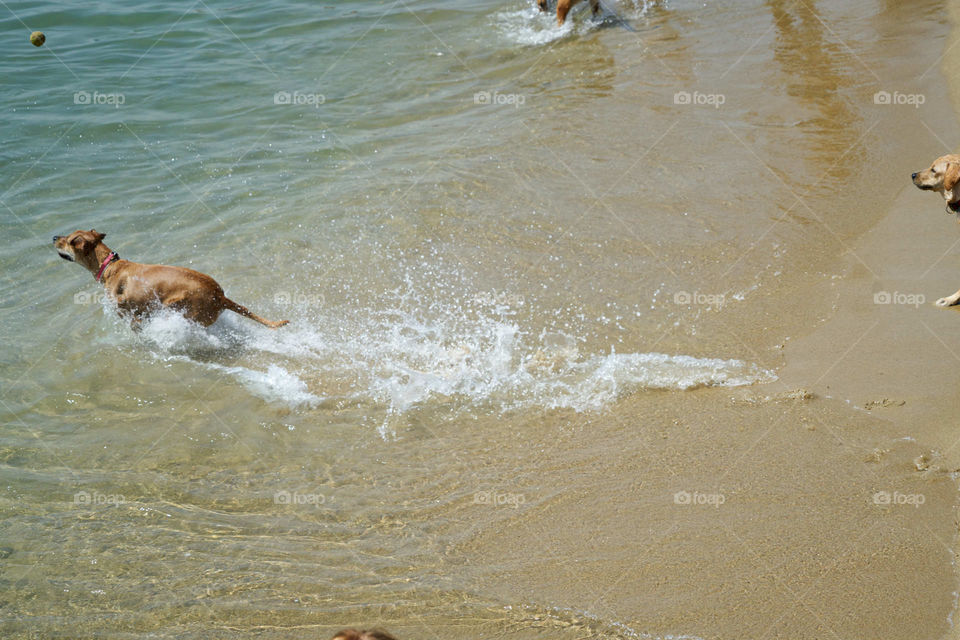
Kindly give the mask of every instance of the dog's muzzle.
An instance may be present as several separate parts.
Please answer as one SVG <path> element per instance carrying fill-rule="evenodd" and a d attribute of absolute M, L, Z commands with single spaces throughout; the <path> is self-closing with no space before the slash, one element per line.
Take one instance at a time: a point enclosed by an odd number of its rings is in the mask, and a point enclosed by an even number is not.
<path fill-rule="evenodd" d="M 57 248 L 58 255 L 63 259 L 71 262 L 75 261 L 73 256 L 62 251 Z M 57 241 L 63 237 L 61 236 L 53 236 L 53 242 L 55 245 Z"/>

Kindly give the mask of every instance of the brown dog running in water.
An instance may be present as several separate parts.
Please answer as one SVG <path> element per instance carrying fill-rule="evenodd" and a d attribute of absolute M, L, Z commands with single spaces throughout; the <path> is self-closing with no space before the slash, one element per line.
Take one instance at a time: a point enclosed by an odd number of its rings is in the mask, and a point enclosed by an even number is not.
<path fill-rule="evenodd" d="M 564 23 L 568 14 L 572 7 L 583 0 L 557 0 L 557 20 L 558 26 L 562 26 Z M 594 17 L 598 15 L 600 11 L 600 4 L 599 0 L 590 0 L 591 9 Z M 544 12 L 548 10 L 548 0 L 537 0 L 537 4 L 540 10 Z"/>
<path fill-rule="evenodd" d="M 130 314 L 133 328 L 138 327 L 141 319 L 159 304 L 182 312 L 187 318 L 204 326 L 213 324 L 225 308 L 274 329 L 287 325 L 288 321 L 273 322 L 265 319 L 227 298 L 219 284 L 209 276 L 188 268 L 159 265 L 141 264 L 121 259 L 102 242 L 107 235 L 92 229 L 88 231 L 78 230 L 67 236 L 53 236 L 53 243 L 60 257 L 85 267 L 103 284 L 109 297 L 116 303 L 121 314 Z"/>

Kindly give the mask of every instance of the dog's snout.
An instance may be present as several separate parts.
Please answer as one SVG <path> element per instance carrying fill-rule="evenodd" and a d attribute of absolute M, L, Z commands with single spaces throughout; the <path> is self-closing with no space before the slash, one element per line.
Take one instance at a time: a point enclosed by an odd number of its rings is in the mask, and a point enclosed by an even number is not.
<path fill-rule="evenodd" d="M 919 173 L 915 172 L 911 174 L 911 178 L 915 181 Z"/>
<path fill-rule="evenodd" d="M 55 234 L 52 238 L 52 239 L 54 243 L 58 241 L 62 236 L 56 235 Z"/>

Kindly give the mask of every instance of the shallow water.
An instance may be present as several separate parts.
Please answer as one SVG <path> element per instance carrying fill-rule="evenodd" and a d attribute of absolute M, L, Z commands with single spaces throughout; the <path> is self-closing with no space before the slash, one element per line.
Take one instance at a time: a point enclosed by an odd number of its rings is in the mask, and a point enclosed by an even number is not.
<path fill-rule="evenodd" d="M 890 444 L 900 434 L 853 417 L 835 403 L 810 410 L 780 404 L 763 385 L 776 380 L 784 343 L 820 322 L 832 309 L 830 282 L 849 243 L 880 217 L 902 155 L 918 153 L 924 110 L 875 103 L 877 90 L 921 91 L 937 101 L 935 65 L 946 31 L 936 6 L 854 1 L 836 4 L 621 2 L 615 8 L 633 32 L 610 17 L 592 22 L 584 4 L 562 30 L 522 0 L 303 3 L 286 1 L 70 7 L 50 2 L 10 3 L 2 49 L 8 68 L 0 180 L 0 214 L 9 240 L 0 249 L 0 399 L 6 416 L 0 434 L 4 627 L 10 635 L 134 637 L 316 637 L 348 624 L 382 623 L 413 638 L 437 631 L 460 637 L 743 637 L 761 637 L 783 617 L 791 638 L 822 632 L 776 599 L 780 589 L 718 563 L 706 571 L 657 556 L 648 569 L 659 605 L 633 579 L 628 597 L 603 596 L 639 550 L 618 532 L 644 518 L 619 479 L 641 479 L 655 529 L 679 548 L 752 557 L 698 537 L 704 527 L 730 527 L 753 546 L 764 544 L 761 529 L 740 530 L 741 522 L 777 520 L 739 505 L 713 521 L 676 516 L 670 495 L 730 477 L 749 503 L 774 511 L 783 503 L 776 461 L 793 466 L 827 514 L 848 513 L 834 529 L 805 513 L 776 513 L 799 532 L 784 548 L 821 556 L 859 527 L 877 527 L 909 552 L 892 556 L 910 580 L 926 571 L 927 608 L 908 613 L 887 602 L 888 619 L 851 617 L 851 624 L 893 634 L 924 619 L 922 637 L 937 637 L 946 624 L 954 578 L 948 555 L 924 533 L 951 540 L 953 493 L 944 477 L 921 483 L 905 472 L 913 452 Z M 215 276 L 232 299 L 288 326 L 274 333 L 228 313 L 207 331 L 163 313 L 133 334 L 87 273 L 56 258 L 49 236 L 94 226 L 125 259 L 189 266 Z M 871 484 L 927 491 L 929 506 L 918 523 L 885 520 L 848 502 L 870 494 Z M 700 584 L 733 583 L 721 614 L 679 604 L 700 593 Z M 782 418 L 842 434 L 843 447 L 803 432 L 793 441 L 776 428 Z M 771 430 L 782 447 L 751 465 L 753 444 Z M 890 445 L 896 465 L 863 469 L 864 456 Z M 25 39 L 30 29 L 45 30 L 48 45 L 36 50 Z M 713 451 L 716 471 L 698 457 L 697 445 Z M 585 535 L 598 546 L 577 565 Z M 823 480 L 822 459 L 836 464 Z"/>

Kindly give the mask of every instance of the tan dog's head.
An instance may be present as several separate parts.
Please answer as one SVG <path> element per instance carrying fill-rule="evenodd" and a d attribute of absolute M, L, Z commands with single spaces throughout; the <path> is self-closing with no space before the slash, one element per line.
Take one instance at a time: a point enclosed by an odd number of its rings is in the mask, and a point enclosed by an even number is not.
<path fill-rule="evenodd" d="M 933 163 L 930 168 L 920 172 L 912 174 L 913 183 L 920 189 L 937 191 L 942 194 L 947 203 L 949 210 L 955 213 L 960 213 L 960 188 L 956 188 L 960 182 L 960 155 L 951 154 L 939 157 Z"/>
<path fill-rule="evenodd" d="M 92 229 L 88 231 L 78 230 L 66 236 L 53 236 L 53 242 L 54 246 L 61 258 L 72 262 L 76 262 L 89 269 L 94 270 L 100 266 L 96 257 L 96 248 L 107 235 Z"/>

